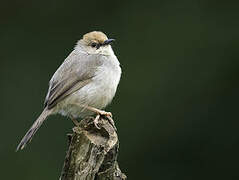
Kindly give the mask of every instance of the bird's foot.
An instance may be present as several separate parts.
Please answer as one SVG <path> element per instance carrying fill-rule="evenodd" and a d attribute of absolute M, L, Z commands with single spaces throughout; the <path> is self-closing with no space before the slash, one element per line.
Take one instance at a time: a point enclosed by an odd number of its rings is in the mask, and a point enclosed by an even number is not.
<path fill-rule="evenodd" d="M 89 106 L 84 106 L 84 108 L 88 109 L 88 110 L 93 112 L 102 116 L 108 116 L 112 117 L 112 113 L 111 112 L 107 112 L 93 107 Z"/>
<path fill-rule="evenodd" d="M 95 112 L 97 115 L 95 119 L 94 118 L 94 123 L 97 128 L 100 129 L 98 125 L 99 124 L 100 116 L 103 116 L 107 118 L 109 122 L 113 127 L 116 131 L 116 128 L 114 122 L 112 118 L 112 114 L 111 112 L 107 112 L 93 107 L 88 106 L 84 107 L 91 111 Z"/>
<path fill-rule="evenodd" d="M 98 112 L 97 113 L 102 116 L 111 117 L 112 117 L 112 113 L 111 112 L 107 112 L 102 110 L 98 110 Z"/>
<path fill-rule="evenodd" d="M 99 124 L 100 116 L 102 116 L 106 117 L 109 122 L 115 130 L 116 131 L 117 130 L 113 119 L 112 118 L 112 113 L 111 112 L 107 112 L 102 110 L 98 110 L 98 112 L 96 113 L 98 113 L 95 119 L 94 120 L 94 125 L 99 129 L 100 129 L 99 125 L 97 124 Z"/>

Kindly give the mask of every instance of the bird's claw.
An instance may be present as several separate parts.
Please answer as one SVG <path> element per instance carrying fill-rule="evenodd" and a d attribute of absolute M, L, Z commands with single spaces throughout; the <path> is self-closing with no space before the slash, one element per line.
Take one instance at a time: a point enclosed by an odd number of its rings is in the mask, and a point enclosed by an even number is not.
<path fill-rule="evenodd" d="M 93 121 L 96 128 L 99 129 L 100 129 L 99 124 L 100 116 L 105 116 L 108 120 L 110 124 L 111 124 L 115 131 L 117 131 L 114 121 L 112 118 L 112 113 L 110 112 L 108 112 L 101 110 L 98 112 L 98 114 L 94 120 L 95 121 Z"/>
<path fill-rule="evenodd" d="M 112 117 L 112 113 L 111 112 L 107 112 L 102 110 L 99 110 L 98 114 L 104 116 L 108 117 Z"/>
<path fill-rule="evenodd" d="M 93 122 L 96 128 L 99 129 L 100 129 L 99 124 L 98 126 L 100 117 L 99 113 L 94 120 Z"/>

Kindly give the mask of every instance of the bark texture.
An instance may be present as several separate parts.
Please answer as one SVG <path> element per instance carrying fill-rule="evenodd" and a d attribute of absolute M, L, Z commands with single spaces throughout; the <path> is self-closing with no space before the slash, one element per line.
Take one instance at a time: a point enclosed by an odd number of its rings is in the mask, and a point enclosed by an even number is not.
<path fill-rule="evenodd" d="M 100 129 L 96 128 L 91 117 L 85 119 L 81 120 L 78 127 L 73 127 L 73 134 L 69 135 L 69 147 L 66 156 L 61 175 L 60 180 L 125 180 L 126 178 L 125 174 L 122 173 L 119 167 L 117 160 L 118 151 L 119 147 L 119 143 L 116 131 L 114 127 L 107 119 L 103 118 L 100 119 L 99 122 Z"/>

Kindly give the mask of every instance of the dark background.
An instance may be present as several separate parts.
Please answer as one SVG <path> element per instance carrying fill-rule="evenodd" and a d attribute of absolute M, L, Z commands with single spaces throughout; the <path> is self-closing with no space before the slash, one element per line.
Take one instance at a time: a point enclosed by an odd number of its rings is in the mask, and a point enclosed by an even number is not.
<path fill-rule="evenodd" d="M 92 1 L 65 1 L 61 0 L 53 1 L 44 0 L 38 1 L 26 0 L 16 1 L 1 1 L 0 8 L 0 73 L 1 91 L 0 166 L 0 179 L 16 179 L 31 180 L 54 179 L 59 178 L 65 155 L 67 142 L 66 134 L 70 132 L 73 125 L 70 120 L 59 115 L 50 117 L 41 128 L 29 146 L 21 152 L 15 153 L 15 149 L 20 140 L 40 113 L 48 87 L 48 81 L 67 55 L 71 52 L 77 40 L 81 38 L 83 34 L 93 30 L 100 30 L 104 32 L 110 37 L 116 39 L 113 48 L 121 63 L 123 72 L 120 84 L 114 101 L 107 109 L 113 113 L 118 130 L 120 141 L 120 149 L 119 160 L 122 171 L 126 173 L 130 180 L 145 180 L 149 179 L 170 180 L 191 180 L 234 179 L 239 178 L 239 117 L 238 113 L 239 89 L 238 77 L 239 73 L 238 53 L 239 29 L 239 22 L 238 1 L 223 1 L 193 0 L 171 1 L 162 0 L 154 1 Z"/>

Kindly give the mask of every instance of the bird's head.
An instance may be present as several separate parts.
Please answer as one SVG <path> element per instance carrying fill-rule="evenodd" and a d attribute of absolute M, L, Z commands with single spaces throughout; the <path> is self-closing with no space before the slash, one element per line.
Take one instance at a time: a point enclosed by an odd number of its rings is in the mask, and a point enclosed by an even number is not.
<path fill-rule="evenodd" d="M 84 35 L 82 39 L 78 42 L 77 46 L 80 46 L 81 49 L 85 51 L 89 54 L 98 54 L 109 55 L 114 52 L 112 50 L 112 49 L 110 45 L 114 40 L 115 39 L 108 39 L 106 35 L 102 32 L 98 31 L 92 31 L 94 32 L 90 32 Z"/>

